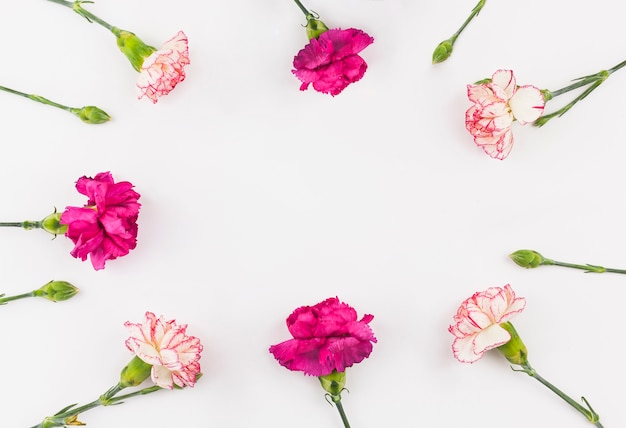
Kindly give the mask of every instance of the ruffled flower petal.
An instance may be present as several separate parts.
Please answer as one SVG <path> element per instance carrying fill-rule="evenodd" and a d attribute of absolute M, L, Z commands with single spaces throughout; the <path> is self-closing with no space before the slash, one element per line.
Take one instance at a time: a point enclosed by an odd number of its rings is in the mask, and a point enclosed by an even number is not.
<path fill-rule="evenodd" d="M 513 316 L 523 310 L 525 306 L 525 299 L 516 296 L 508 283 L 504 288 L 496 287 L 491 287 L 482 292 L 478 292 L 463 302 L 454 317 L 454 324 L 450 325 L 448 329 L 455 337 L 452 347 L 455 358 L 462 362 L 473 362 L 481 358 L 484 352 L 507 343 L 511 338 L 510 333 L 499 325 L 507 321 Z"/>
<path fill-rule="evenodd" d="M 543 114 L 545 103 L 544 97 L 540 90 L 536 87 L 531 85 L 520 86 L 508 102 L 514 117 L 522 125 L 533 122 L 539 118 Z"/>
<path fill-rule="evenodd" d="M 138 228 L 136 224 L 140 206 L 138 202 L 140 195 L 132 189 L 133 185 L 128 182 L 115 183 L 110 173 L 98 173 L 94 178 L 84 177 L 79 178 L 76 184 L 77 191 L 87 197 L 88 201 L 84 207 L 66 207 L 60 218 L 60 222 L 69 226 L 65 235 L 74 242 L 75 246 L 70 255 L 85 261 L 89 257 L 95 270 L 103 269 L 107 260 L 112 260 L 127 254 L 136 247 L 136 240 Z"/>
<path fill-rule="evenodd" d="M 126 340 L 126 347 L 143 361 L 152 366 L 151 375 L 154 383 L 162 387 L 172 389 L 174 384 L 181 387 L 186 386 L 193 387 L 200 370 L 199 358 L 203 348 L 198 338 L 186 335 L 186 325 L 177 325 L 174 320 L 166 321 L 161 317 L 157 318 L 152 312 L 146 312 L 146 320 L 143 324 L 126 322 L 125 326 L 131 336 Z"/>
<path fill-rule="evenodd" d="M 139 100 L 146 95 L 153 103 L 157 102 L 159 97 L 167 94 L 173 90 L 176 86 L 186 78 L 184 67 L 190 63 L 188 48 L 188 39 L 183 31 L 179 31 L 173 38 L 169 40 L 158 50 L 145 59 L 141 67 L 139 76 L 136 83 L 138 96 Z"/>
<path fill-rule="evenodd" d="M 269 350 L 281 365 L 293 371 L 301 371 L 308 375 L 317 376 L 324 376 L 336 371 L 343 372 L 345 368 L 362 361 L 370 355 L 376 339 L 368 324 L 373 319 L 373 315 L 365 315 L 361 320 L 357 320 L 357 313 L 353 308 L 335 298 L 330 298 L 316 305 L 297 308 L 287 319 L 287 326 L 294 338 L 270 347 Z"/>
<path fill-rule="evenodd" d="M 316 39 L 311 39 L 307 45 L 294 57 L 292 73 L 302 82 L 300 89 L 305 90 L 312 84 L 316 91 L 334 96 L 342 92 L 348 85 L 361 79 L 367 69 L 367 63 L 357 54 L 374 42 L 373 38 L 361 30 L 351 28 L 346 30 L 334 29 L 325 31 Z"/>
<path fill-rule="evenodd" d="M 497 70 L 492 76 L 492 86 L 499 88 L 503 91 L 506 96 L 507 101 L 512 97 L 516 90 L 516 80 L 512 70 Z"/>

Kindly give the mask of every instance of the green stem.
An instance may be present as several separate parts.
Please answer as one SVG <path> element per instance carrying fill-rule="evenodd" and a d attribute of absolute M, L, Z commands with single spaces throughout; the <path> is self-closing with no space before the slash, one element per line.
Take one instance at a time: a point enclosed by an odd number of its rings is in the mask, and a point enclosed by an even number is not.
<path fill-rule="evenodd" d="M 466 20 L 457 31 L 453 34 L 451 38 L 449 39 L 452 44 L 454 44 L 456 40 L 461 33 L 473 18 L 479 14 L 485 4 L 486 0 L 480 0 L 477 4 L 472 10 L 469 16 Z"/>
<path fill-rule="evenodd" d="M 42 225 L 42 221 L 33 221 L 25 220 L 27 221 L 19 222 L 0 222 L 0 227 L 21 227 L 25 229 L 26 230 L 38 229 L 43 228 Z"/>
<path fill-rule="evenodd" d="M 587 264 L 584 265 L 562 262 L 550 259 L 544 259 L 540 265 L 552 265 L 571 268 L 577 269 L 584 270 L 588 273 L 602 273 L 606 272 L 613 273 L 626 274 L 626 270 L 609 268 L 606 268 L 602 266 Z"/>
<path fill-rule="evenodd" d="M 0 90 L 7 92 L 24 97 L 43 104 L 48 105 L 59 108 L 63 110 L 72 112 L 73 108 L 60 104 L 38 95 L 33 94 L 29 94 L 9 88 L 4 86 L 0 86 Z M 53 1 L 55 0 L 48 0 Z"/>
<path fill-rule="evenodd" d="M 108 401 L 108 405 L 117 403 L 132 397 L 140 395 L 145 395 L 164 389 L 156 385 L 142 389 L 141 390 L 130 393 L 117 397 L 113 398 Z"/>
<path fill-rule="evenodd" d="M 306 7 L 298 0 L 294 0 L 294 1 L 296 4 L 305 15 L 308 19 L 309 16 L 312 16 L 312 13 L 306 9 Z"/>
<path fill-rule="evenodd" d="M 345 428 L 350 428 L 350 426 L 346 415 L 339 397 L 339 400 L 335 401 L 333 395 L 333 400 L 335 404 L 340 415 L 340 416 Z"/>
<path fill-rule="evenodd" d="M 603 425 L 599 421 L 599 416 L 584 397 L 580 397 L 587 407 L 585 407 L 574 400 L 555 386 L 538 374 L 535 369 L 533 369 L 529 363 L 527 363 L 521 366 L 523 370 L 515 370 L 517 371 L 521 371 L 534 378 L 553 392 L 575 409 L 582 414 L 593 424 L 598 428 L 603 428 Z"/>
<path fill-rule="evenodd" d="M 127 394 L 117 397 L 113 397 L 118 393 L 125 388 L 119 383 L 103 394 L 98 399 L 79 407 L 68 406 L 52 416 L 46 417 L 42 423 L 32 427 L 33 428 L 56 427 L 64 427 L 71 418 L 77 419 L 78 416 L 88 410 L 101 406 L 107 406 L 120 403 L 124 400 L 135 396 L 148 394 L 163 389 L 156 385 L 139 390 L 132 393 Z"/>
<path fill-rule="evenodd" d="M 81 4 L 86 3 L 93 3 L 93 1 L 81 0 L 76 0 L 72 2 L 67 1 L 63 0 L 47 0 L 54 3 L 65 6 L 72 9 L 77 13 L 85 18 L 90 22 L 95 22 L 99 24 L 110 31 L 113 31 L 114 27 L 105 21 L 88 11 L 82 8 Z"/>
<path fill-rule="evenodd" d="M 626 66 L 626 60 L 607 70 L 603 70 L 597 73 L 576 79 L 574 83 L 554 91 L 544 90 L 542 92 L 546 102 L 555 97 L 584 86 L 590 85 L 585 91 L 565 106 L 562 108 L 550 114 L 544 115 L 535 121 L 533 125 L 540 127 L 553 118 L 562 116 L 578 102 L 585 98 L 594 90 L 599 86 L 613 73 Z"/>
<path fill-rule="evenodd" d="M 30 293 L 19 294 L 21 295 L 10 296 L 4 297 L 4 295 L 0 293 L 0 305 L 6 304 L 8 302 L 24 298 L 32 297 L 36 297 L 34 292 L 28 292 Z"/>

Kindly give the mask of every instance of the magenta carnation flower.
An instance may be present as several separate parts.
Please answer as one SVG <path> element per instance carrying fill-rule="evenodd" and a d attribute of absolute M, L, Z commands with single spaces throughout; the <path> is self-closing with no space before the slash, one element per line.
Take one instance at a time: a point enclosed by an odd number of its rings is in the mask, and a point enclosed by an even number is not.
<path fill-rule="evenodd" d="M 358 54 L 375 40 L 361 30 L 351 28 L 346 30 L 336 29 L 331 29 L 324 32 L 317 38 L 313 38 L 295 57 L 293 63 L 295 70 L 291 70 L 302 83 L 299 90 L 306 90 L 311 83 L 317 92 L 328 93 L 334 96 L 342 92 L 348 85 L 361 79 L 367 69 L 367 64 Z"/>
<path fill-rule="evenodd" d="M 89 255 L 93 268 L 99 270 L 104 268 L 106 260 L 112 260 L 125 255 L 136 246 L 137 228 L 137 221 L 140 205 L 138 201 L 140 195 L 132 189 L 133 185 L 126 181 L 115 183 L 109 171 L 97 174 L 95 178 L 81 177 L 76 183 L 76 188 L 78 192 L 88 197 L 88 201 L 84 207 L 67 207 L 60 218 L 61 223 L 67 225 L 68 229 L 65 235 L 76 244 L 70 255 L 85 261 Z"/>
<path fill-rule="evenodd" d="M 357 321 L 357 313 L 353 308 L 335 298 L 330 298 L 313 306 L 304 306 L 295 310 L 286 320 L 287 326 L 293 338 L 279 344 L 271 346 L 269 350 L 281 365 L 293 371 L 303 371 L 306 375 L 323 376 L 330 375 L 333 371 L 344 372 L 345 368 L 360 362 L 369 356 L 371 352 L 376 339 L 368 323 L 373 319 L 372 315 L 367 314 Z"/>

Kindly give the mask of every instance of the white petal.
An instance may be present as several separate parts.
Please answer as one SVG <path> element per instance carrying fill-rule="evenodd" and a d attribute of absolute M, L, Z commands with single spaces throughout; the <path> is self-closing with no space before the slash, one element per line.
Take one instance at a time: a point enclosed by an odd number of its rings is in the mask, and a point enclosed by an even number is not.
<path fill-rule="evenodd" d="M 515 118 L 522 125 L 534 121 L 540 117 L 544 110 L 545 100 L 539 89 L 531 85 L 521 86 L 509 101 L 509 105 Z"/>
<path fill-rule="evenodd" d="M 512 71 L 513 70 L 498 70 L 493 74 L 492 79 L 492 85 L 497 86 L 503 90 L 506 95 L 507 99 L 510 99 L 516 91 L 516 80 Z"/>
<path fill-rule="evenodd" d="M 472 363 L 476 361 L 482 357 L 483 353 L 475 353 L 473 342 L 474 336 L 468 336 L 464 338 L 457 338 L 452 345 L 453 351 L 455 358 L 461 362 L 465 362 Z"/>
<path fill-rule="evenodd" d="M 481 353 L 494 348 L 508 342 L 511 338 L 510 333 L 497 324 L 495 324 L 483 330 L 474 337 L 474 353 Z"/>

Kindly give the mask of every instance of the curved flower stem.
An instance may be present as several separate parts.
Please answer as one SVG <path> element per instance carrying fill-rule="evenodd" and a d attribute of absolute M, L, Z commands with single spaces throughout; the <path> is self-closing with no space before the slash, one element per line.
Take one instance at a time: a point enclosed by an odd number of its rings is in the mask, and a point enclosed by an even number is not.
<path fill-rule="evenodd" d="M 72 2 L 67 1 L 63 0 L 47 0 L 54 3 L 62 5 L 72 9 L 77 13 L 85 18 L 90 22 L 95 22 L 99 24 L 110 31 L 113 31 L 114 27 L 105 21 L 88 11 L 82 8 L 81 4 L 86 3 L 95 3 L 92 1 L 80 0 L 76 0 Z"/>
<path fill-rule="evenodd" d="M 296 4 L 305 15 L 308 19 L 308 17 L 313 15 L 299 0 L 294 0 L 294 1 Z M 55 0 L 50 0 L 53 1 Z"/>
<path fill-rule="evenodd" d="M 350 426 L 346 415 L 339 397 L 339 400 L 335 401 L 334 401 L 334 397 L 333 400 L 334 402 L 340 415 L 340 416 L 345 428 L 350 428 Z"/>
<path fill-rule="evenodd" d="M 486 0 L 480 0 L 477 4 L 472 10 L 469 16 L 457 31 L 448 39 L 441 42 L 435 49 L 432 56 L 432 63 L 434 64 L 443 62 L 449 58 L 452 53 L 454 44 L 461 33 L 473 18 L 478 15 L 484 6 Z"/>
<path fill-rule="evenodd" d="M 113 397 L 124 388 L 119 382 L 102 395 L 96 400 L 84 405 L 77 407 L 71 405 L 66 407 L 52 416 L 46 417 L 42 423 L 31 428 L 38 428 L 63 427 L 67 425 L 84 425 L 78 419 L 79 414 L 83 413 L 88 410 L 101 406 L 105 406 L 117 404 L 121 404 L 122 401 L 135 396 L 144 395 L 163 389 L 156 385 L 139 390 L 132 393 L 127 394 L 117 397 Z"/>
<path fill-rule="evenodd" d="M 515 371 L 521 371 L 534 378 L 553 392 L 575 409 L 582 414 L 593 424 L 598 428 L 603 428 L 603 426 L 599 420 L 599 416 L 593 409 L 587 400 L 583 396 L 581 398 L 586 407 L 580 404 L 574 400 L 555 386 L 538 374 L 534 368 L 528 363 L 521 365 L 522 370 L 512 369 Z"/>
<path fill-rule="evenodd" d="M 87 106 L 80 108 L 66 106 L 50 100 L 41 96 L 33 94 L 29 94 L 9 88 L 4 86 L 0 86 L 0 90 L 24 97 L 40 103 L 58 108 L 71 113 L 79 118 L 84 122 L 92 124 L 99 124 L 110 120 L 110 116 L 105 112 L 97 107 L 93 106 Z M 58 1 L 56 0 L 48 0 L 51 1 Z"/>
<path fill-rule="evenodd" d="M 34 292 L 28 292 L 30 293 L 19 294 L 21 295 L 10 296 L 4 297 L 4 294 L 0 294 L 0 305 L 4 305 L 8 302 L 24 298 L 32 297 L 36 297 Z"/>
<path fill-rule="evenodd" d="M 555 97 L 584 86 L 590 85 L 585 91 L 565 106 L 557 111 L 547 115 L 543 115 L 532 124 L 539 127 L 540 127 L 553 118 L 562 116 L 578 102 L 586 97 L 609 77 L 613 73 L 626 66 L 626 60 L 607 70 L 603 70 L 597 73 L 579 78 L 573 80 L 576 82 L 555 91 L 543 90 L 541 91 L 546 102 Z"/>
<path fill-rule="evenodd" d="M 469 16 L 466 20 L 457 31 L 453 34 L 449 40 L 453 44 L 461 33 L 473 18 L 478 15 L 480 11 L 481 11 L 485 4 L 486 0 L 480 0 L 477 4 L 472 10 Z"/>
<path fill-rule="evenodd" d="M 73 108 L 55 102 L 35 94 L 29 94 L 9 88 L 4 86 L 0 86 L 0 90 L 7 92 L 24 97 L 43 104 L 53 106 L 72 113 Z"/>

